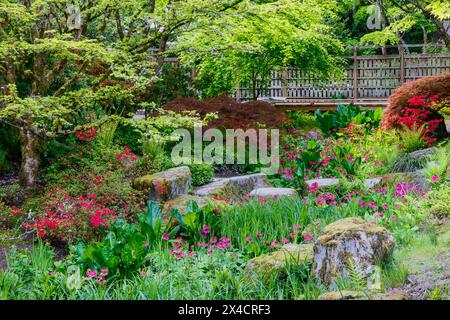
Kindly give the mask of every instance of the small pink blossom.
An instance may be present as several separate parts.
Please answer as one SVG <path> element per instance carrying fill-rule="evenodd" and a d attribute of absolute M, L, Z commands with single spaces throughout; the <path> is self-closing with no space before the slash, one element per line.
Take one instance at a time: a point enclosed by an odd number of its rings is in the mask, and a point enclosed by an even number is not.
<path fill-rule="evenodd" d="M 440 177 L 436 175 L 434 176 L 430 179 L 431 184 L 432 183 L 435 183 L 439 181 L 440 179 Z"/>

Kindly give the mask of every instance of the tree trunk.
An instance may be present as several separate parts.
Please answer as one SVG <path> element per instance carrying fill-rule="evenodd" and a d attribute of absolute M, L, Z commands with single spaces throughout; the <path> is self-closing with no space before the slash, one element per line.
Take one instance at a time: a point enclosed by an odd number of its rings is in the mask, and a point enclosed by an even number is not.
<path fill-rule="evenodd" d="M 19 131 L 19 135 L 21 147 L 21 157 L 22 155 L 20 170 L 19 175 L 20 183 L 23 189 L 27 191 L 33 190 L 36 186 L 39 171 L 40 161 L 40 154 L 42 142 L 41 138 L 27 129 L 21 128 Z"/>

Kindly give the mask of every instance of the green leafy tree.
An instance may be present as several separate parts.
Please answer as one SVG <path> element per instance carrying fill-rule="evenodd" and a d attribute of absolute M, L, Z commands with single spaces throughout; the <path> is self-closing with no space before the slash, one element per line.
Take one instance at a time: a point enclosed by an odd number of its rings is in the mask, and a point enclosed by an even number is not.
<path fill-rule="evenodd" d="M 450 20 L 450 2 L 443 0 L 376 0 L 372 5 L 377 5 L 380 10 L 379 14 L 381 30 L 374 31 L 362 37 L 361 42 L 365 43 L 378 45 L 395 44 L 402 42 L 403 38 L 406 34 L 414 29 L 422 29 L 424 35 L 423 42 L 427 42 L 427 37 L 428 33 L 436 33 L 439 39 L 443 41 L 448 48 L 450 48 L 450 25 L 444 21 Z"/>
<path fill-rule="evenodd" d="M 198 72 L 197 77 L 205 86 L 204 95 L 208 96 L 232 92 L 241 81 L 251 82 L 254 100 L 259 96 L 274 69 L 286 66 L 294 66 L 323 78 L 338 77 L 340 72 L 338 56 L 343 50 L 340 42 L 326 23 L 336 19 L 334 1 L 304 0 L 279 0 L 277 1 L 242 1 L 238 6 L 217 18 L 214 23 L 206 24 L 207 16 L 201 18 L 197 23 L 203 27 L 192 26 L 193 31 L 181 34 L 174 46 L 173 51 L 182 57 L 182 61 L 193 66 Z"/>
<path fill-rule="evenodd" d="M 0 12 L 0 85 L 2 92 L 0 99 L 0 120 L 16 128 L 19 134 L 21 146 L 21 158 L 20 179 L 24 189 L 33 189 L 37 183 L 41 149 L 48 140 L 60 135 L 69 133 L 82 123 L 82 115 L 84 111 L 97 105 L 110 112 L 117 112 L 120 106 L 130 102 L 134 94 L 149 82 L 153 73 L 150 61 L 139 59 L 119 47 L 112 46 L 108 42 L 88 38 L 79 32 L 84 28 L 70 30 L 61 1 L 11 1 L 1 0 Z"/>

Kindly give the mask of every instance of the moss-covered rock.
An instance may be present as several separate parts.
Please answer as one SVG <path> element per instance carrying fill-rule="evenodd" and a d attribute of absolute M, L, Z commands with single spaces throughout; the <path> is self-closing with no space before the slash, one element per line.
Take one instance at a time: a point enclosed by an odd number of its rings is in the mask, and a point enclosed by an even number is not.
<path fill-rule="evenodd" d="M 239 198 L 249 193 L 253 190 L 259 188 L 263 188 L 270 187 L 271 185 L 266 175 L 264 174 L 255 174 L 251 175 L 239 176 L 228 178 L 223 178 L 217 179 L 211 183 L 203 186 L 199 188 L 194 191 L 195 195 L 200 196 L 204 196 L 224 198 L 228 199 L 233 198 Z"/>
<path fill-rule="evenodd" d="M 318 297 L 318 300 L 366 300 L 368 299 L 367 295 L 363 292 L 359 291 L 343 290 L 342 291 L 338 291 L 328 292 Z"/>
<path fill-rule="evenodd" d="M 279 276 L 283 275 L 289 266 L 298 266 L 303 265 L 312 261 L 313 253 L 313 244 L 286 244 L 281 249 L 270 254 L 263 255 L 252 259 L 247 264 L 246 268 L 247 274 L 251 274 L 255 273 L 266 278 L 274 273 L 275 273 Z"/>
<path fill-rule="evenodd" d="M 202 197 L 191 195 L 182 195 L 174 199 L 167 201 L 162 208 L 162 215 L 165 222 L 170 218 L 170 214 L 172 209 L 177 209 L 184 216 L 187 205 L 191 201 L 195 201 L 200 208 L 205 206 L 212 202 L 211 198 L 206 197 Z"/>
<path fill-rule="evenodd" d="M 191 173 L 189 168 L 185 166 L 169 169 L 169 170 L 138 178 L 134 180 L 133 187 L 138 190 L 147 190 L 149 195 L 149 200 L 158 201 L 162 201 L 164 202 L 174 198 L 180 195 L 187 194 L 191 183 Z"/>
<path fill-rule="evenodd" d="M 344 290 L 338 291 L 328 292 L 319 296 L 318 300 L 409 300 L 410 298 L 408 294 L 402 291 L 395 291 L 384 293 L 379 293 L 373 294 L 365 292 L 359 291 Z"/>
<path fill-rule="evenodd" d="M 318 238 L 314 246 L 314 260 L 312 272 L 319 282 L 330 285 L 333 279 L 342 276 L 348 276 L 348 270 L 350 261 L 360 270 L 368 275 L 372 272 L 374 265 L 378 262 L 387 260 L 391 255 L 395 245 L 393 237 L 386 229 L 365 221 L 359 218 L 346 218 L 335 222 L 325 227 L 323 232 Z"/>

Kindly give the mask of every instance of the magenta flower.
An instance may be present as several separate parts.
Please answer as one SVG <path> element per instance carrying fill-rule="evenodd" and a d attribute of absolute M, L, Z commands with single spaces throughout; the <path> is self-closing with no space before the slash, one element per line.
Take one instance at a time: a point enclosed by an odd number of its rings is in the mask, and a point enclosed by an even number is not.
<path fill-rule="evenodd" d="M 313 182 L 309 188 L 309 193 L 313 193 L 317 191 L 319 186 L 318 187 L 318 183 L 316 182 L 314 182 L 314 184 Z"/>
<path fill-rule="evenodd" d="M 251 243 L 253 242 L 253 238 L 251 237 L 247 237 L 246 240 L 246 242 Z"/>
<path fill-rule="evenodd" d="M 95 270 L 87 270 L 86 275 L 87 273 L 87 275 L 90 279 L 96 277 L 97 275 L 97 271 Z"/>
<path fill-rule="evenodd" d="M 305 241 L 310 242 L 313 240 L 313 236 L 308 234 L 306 234 L 303 236 Z"/>
<path fill-rule="evenodd" d="M 430 179 L 431 184 L 432 183 L 435 183 L 439 181 L 440 179 L 440 177 L 436 175 L 434 176 Z"/>
<path fill-rule="evenodd" d="M 270 244 L 270 248 L 273 248 L 278 246 L 279 244 L 279 242 L 275 241 L 274 241 Z"/>
<path fill-rule="evenodd" d="M 169 239 L 169 234 L 168 233 L 164 233 L 163 236 L 163 240 L 168 241 Z"/>
<path fill-rule="evenodd" d="M 174 248 L 178 248 L 181 247 L 181 243 L 179 242 L 174 242 L 173 245 Z"/>

